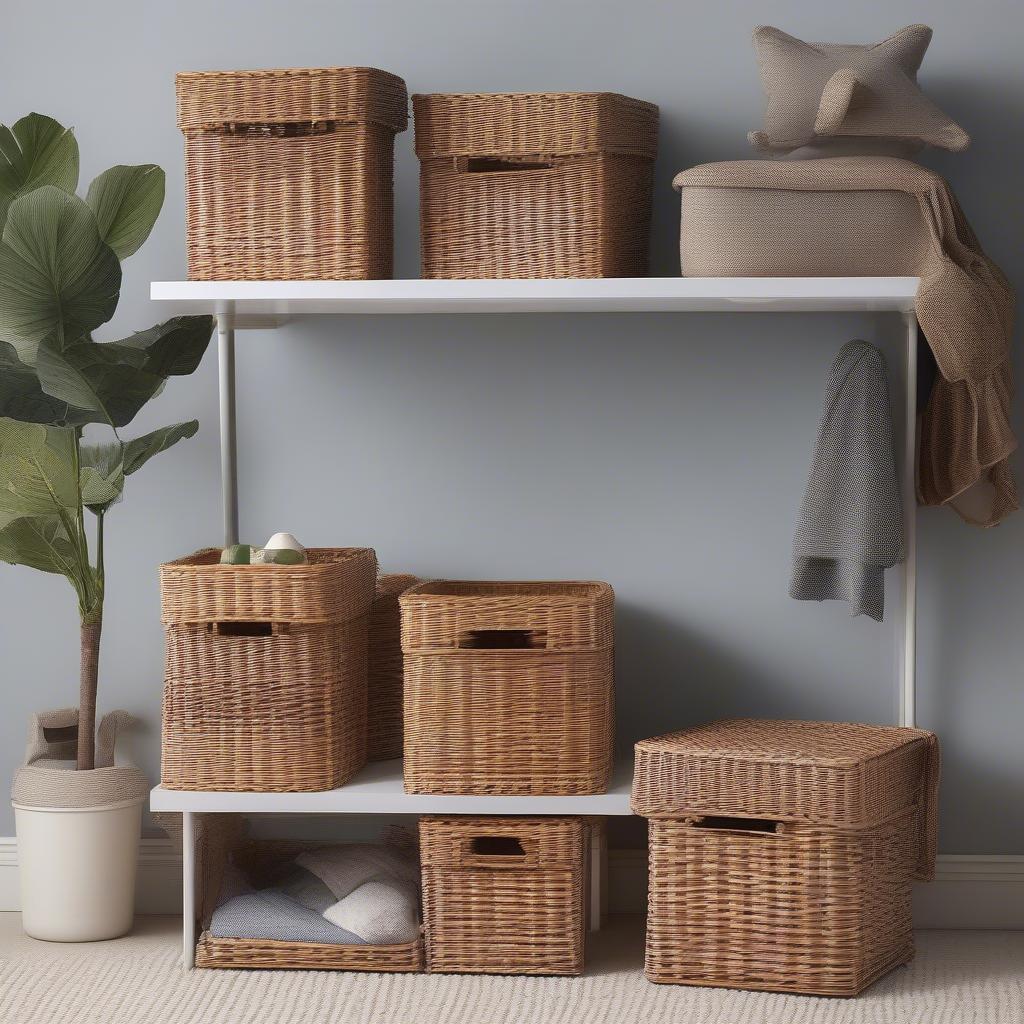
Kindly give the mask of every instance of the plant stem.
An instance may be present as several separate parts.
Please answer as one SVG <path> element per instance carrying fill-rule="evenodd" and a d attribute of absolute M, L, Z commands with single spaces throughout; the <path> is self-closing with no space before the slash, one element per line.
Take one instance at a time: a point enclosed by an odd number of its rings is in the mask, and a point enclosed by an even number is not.
<path fill-rule="evenodd" d="M 81 646 L 77 770 L 92 770 L 95 766 L 95 728 L 100 642 L 102 622 L 101 616 L 92 621 L 82 621 L 80 636 Z"/>

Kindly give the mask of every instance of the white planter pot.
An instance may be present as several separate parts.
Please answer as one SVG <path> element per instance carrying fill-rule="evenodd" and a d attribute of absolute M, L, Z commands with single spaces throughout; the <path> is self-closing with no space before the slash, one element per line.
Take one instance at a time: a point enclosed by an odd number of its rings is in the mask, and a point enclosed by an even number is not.
<path fill-rule="evenodd" d="M 143 797 L 88 809 L 29 807 L 15 804 L 23 930 L 36 939 L 66 942 L 91 941 L 118 937 L 131 930 Z"/>

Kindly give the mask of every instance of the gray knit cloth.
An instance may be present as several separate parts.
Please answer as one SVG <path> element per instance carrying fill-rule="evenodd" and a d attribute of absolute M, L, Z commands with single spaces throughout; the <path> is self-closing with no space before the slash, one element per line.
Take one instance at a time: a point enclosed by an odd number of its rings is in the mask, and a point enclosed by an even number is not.
<path fill-rule="evenodd" d="M 891 412 L 884 358 L 879 350 L 864 341 L 851 341 L 840 349 L 829 372 L 825 402 L 806 490 L 795 531 L 790 596 L 798 600 L 845 600 L 851 603 L 853 615 L 865 614 L 881 622 L 884 609 L 883 571 L 905 558 L 902 509 L 894 462 Z"/>

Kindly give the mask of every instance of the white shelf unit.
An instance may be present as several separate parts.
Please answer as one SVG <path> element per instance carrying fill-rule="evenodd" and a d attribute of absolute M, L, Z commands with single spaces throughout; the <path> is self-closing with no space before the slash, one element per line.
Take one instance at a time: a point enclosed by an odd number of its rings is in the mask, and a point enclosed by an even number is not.
<path fill-rule="evenodd" d="M 663 278 L 566 280 L 458 280 L 203 282 L 153 282 L 150 298 L 168 305 L 175 314 L 204 313 L 217 315 L 220 386 L 221 454 L 225 545 L 238 541 L 235 400 L 235 331 L 272 328 L 308 316 L 411 314 L 780 313 L 816 312 L 897 314 L 904 326 L 904 392 L 901 494 L 907 534 L 902 597 L 903 653 L 899 684 L 900 724 L 913 725 L 915 716 L 916 602 L 916 506 L 915 483 L 917 360 L 917 322 L 913 307 L 919 279 L 911 277 L 813 278 Z M 281 794 L 171 791 L 157 786 L 151 793 L 151 809 L 183 813 L 184 962 L 193 966 L 195 885 L 194 815 L 203 813 L 282 814 L 560 814 L 612 816 L 629 814 L 630 765 L 620 765 L 608 794 L 575 797 L 423 796 L 403 792 L 400 761 L 372 764 L 346 786 L 329 792 Z M 604 869 L 602 850 L 592 849 L 591 920 L 599 922 Z"/>

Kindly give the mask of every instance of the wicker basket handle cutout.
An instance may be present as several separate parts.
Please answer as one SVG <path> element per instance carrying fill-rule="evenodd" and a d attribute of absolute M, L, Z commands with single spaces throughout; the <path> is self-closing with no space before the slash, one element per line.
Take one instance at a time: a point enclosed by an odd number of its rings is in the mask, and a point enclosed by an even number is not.
<path fill-rule="evenodd" d="M 532 174 L 553 170 L 562 162 L 556 157 L 549 158 L 497 156 L 475 157 L 458 156 L 453 158 L 454 168 L 458 174 Z"/>
<path fill-rule="evenodd" d="M 487 650 L 502 651 L 547 649 L 547 634 L 545 630 L 525 629 L 472 629 L 461 632 L 458 637 L 458 648 L 469 650 Z"/>
<path fill-rule="evenodd" d="M 216 636 L 225 638 L 238 637 L 252 638 L 287 635 L 290 631 L 290 623 L 260 620 L 256 621 L 234 620 L 213 621 L 208 624 L 209 631 Z"/>
<path fill-rule="evenodd" d="M 727 832 L 731 835 L 744 836 L 776 836 L 785 832 L 785 824 L 774 820 L 719 816 L 702 816 L 687 819 L 693 828 L 702 830 Z"/>
<path fill-rule="evenodd" d="M 323 136 L 335 132 L 341 122 L 334 120 L 320 120 L 316 121 L 251 122 L 230 121 L 226 122 L 209 122 L 202 125 L 202 132 L 235 137 L 260 138 L 297 138 Z"/>
<path fill-rule="evenodd" d="M 539 866 L 537 846 L 528 839 L 507 835 L 478 834 L 461 840 L 457 860 L 461 868 L 468 869 L 497 870 L 536 870 Z"/>

